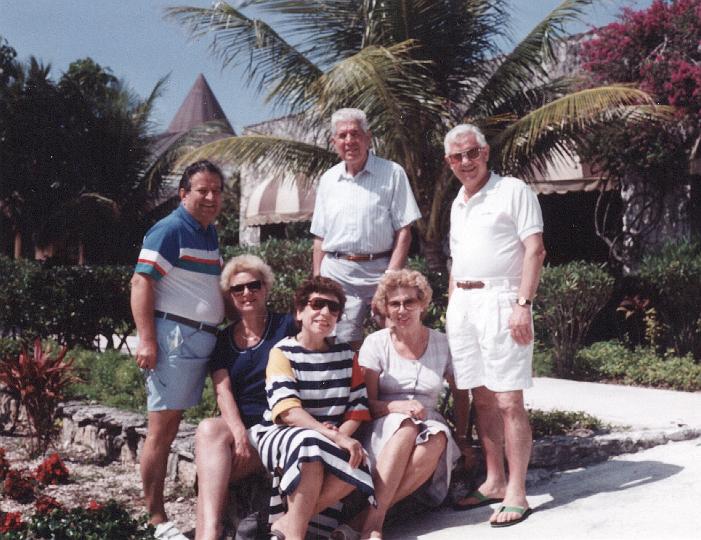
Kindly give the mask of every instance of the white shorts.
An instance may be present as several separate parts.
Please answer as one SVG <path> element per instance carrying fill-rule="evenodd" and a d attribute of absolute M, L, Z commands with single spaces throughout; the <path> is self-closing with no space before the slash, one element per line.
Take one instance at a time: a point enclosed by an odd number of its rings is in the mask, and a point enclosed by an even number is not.
<path fill-rule="evenodd" d="M 532 387 L 532 368 L 533 342 L 524 346 L 518 344 L 512 339 L 508 322 L 518 295 L 517 286 L 501 286 L 464 290 L 457 287 L 453 290 L 446 314 L 446 330 L 452 358 L 456 386 L 461 389 L 469 389 L 484 386 L 493 392 L 501 392 L 521 390 Z"/>

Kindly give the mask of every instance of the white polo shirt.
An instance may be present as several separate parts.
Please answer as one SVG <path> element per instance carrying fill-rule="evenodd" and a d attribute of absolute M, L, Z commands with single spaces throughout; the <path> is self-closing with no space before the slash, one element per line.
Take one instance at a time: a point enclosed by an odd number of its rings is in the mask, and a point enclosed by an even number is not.
<path fill-rule="evenodd" d="M 453 260 L 451 274 L 455 281 L 467 280 L 498 279 L 520 280 L 523 265 L 524 247 L 522 241 L 529 236 L 543 231 L 543 221 L 540 206 L 535 192 L 521 180 L 513 177 L 502 177 L 492 172 L 489 179 L 482 189 L 465 202 L 463 186 L 451 206 L 450 249 Z"/>
<path fill-rule="evenodd" d="M 322 175 L 317 191 L 314 212 L 310 230 L 313 235 L 324 239 L 322 249 L 327 252 L 338 252 L 363 254 L 389 251 L 394 247 L 394 232 L 422 217 L 404 169 L 398 164 L 369 153 L 364 169 L 353 176 L 346 172 L 345 162 L 340 162 Z"/>

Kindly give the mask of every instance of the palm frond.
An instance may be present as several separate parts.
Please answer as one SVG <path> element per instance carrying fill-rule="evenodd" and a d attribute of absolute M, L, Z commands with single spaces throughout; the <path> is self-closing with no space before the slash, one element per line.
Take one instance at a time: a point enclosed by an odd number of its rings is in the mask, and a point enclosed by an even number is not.
<path fill-rule="evenodd" d="M 411 169 L 413 157 L 416 153 L 412 142 L 416 136 L 417 120 L 430 123 L 435 126 L 440 126 L 443 112 L 442 103 L 436 100 L 433 83 L 426 68 L 426 63 L 412 59 L 411 54 L 416 44 L 410 40 L 387 48 L 371 46 L 365 48 L 357 54 L 338 63 L 314 85 L 309 89 L 315 96 L 319 117 L 328 118 L 338 108 L 350 106 L 360 108 L 366 112 L 377 141 L 383 145 L 382 154 L 403 163 L 407 169 Z"/>
<path fill-rule="evenodd" d="M 542 170 L 548 157 L 552 152 L 564 154 L 582 141 L 587 129 L 608 118 L 625 115 L 629 122 L 640 121 L 654 117 L 664 118 L 669 116 L 670 112 L 668 108 L 654 106 L 654 101 L 647 93 L 627 86 L 614 86 L 616 85 L 579 91 L 560 98 L 524 116 L 496 136 L 490 143 L 495 148 L 495 165 L 501 170 L 521 169 L 525 164 Z"/>
<path fill-rule="evenodd" d="M 267 100 L 276 105 L 287 105 L 293 111 L 304 107 L 305 89 L 322 74 L 321 70 L 295 47 L 280 36 L 271 26 L 259 19 L 251 19 L 225 2 L 219 2 L 211 8 L 175 7 L 166 10 L 167 17 L 171 18 L 188 28 L 191 38 L 196 39 L 212 36 L 210 50 L 221 61 L 224 68 L 242 64 L 249 84 L 255 84 L 258 91 L 268 90 Z"/>
<path fill-rule="evenodd" d="M 586 6 L 590 5 L 594 0 L 565 0 L 552 11 L 508 54 L 494 60 L 496 67 L 472 102 L 468 115 L 489 115 L 504 102 L 508 100 L 514 95 L 547 79 L 546 65 L 555 62 L 554 45 L 568 36 L 564 27 L 569 23 L 579 20 Z"/>
<path fill-rule="evenodd" d="M 254 167 L 258 166 L 264 169 L 268 177 L 282 177 L 286 174 L 296 174 L 300 173 L 306 177 L 302 184 L 315 182 L 322 172 L 338 162 L 338 158 L 333 152 L 315 145 L 301 142 L 288 138 L 260 135 L 232 137 L 215 141 L 195 149 L 182 156 L 176 164 L 176 168 L 180 168 L 193 161 L 200 159 L 215 159 L 220 162 L 225 161 L 239 167 L 246 165 Z"/>

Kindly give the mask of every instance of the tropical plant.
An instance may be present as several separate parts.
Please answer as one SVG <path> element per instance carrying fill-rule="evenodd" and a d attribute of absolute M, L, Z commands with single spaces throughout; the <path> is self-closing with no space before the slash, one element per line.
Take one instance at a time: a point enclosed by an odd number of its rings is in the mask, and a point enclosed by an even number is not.
<path fill-rule="evenodd" d="M 5 388 L 25 409 L 29 423 L 30 438 L 28 448 L 30 456 L 34 456 L 44 451 L 53 440 L 57 432 L 56 423 L 56 415 L 58 406 L 68 385 L 76 379 L 71 370 L 72 360 L 63 361 L 67 351 L 65 347 L 57 352 L 48 347 L 43 349 L 41 340 L 36 338 L 32 353 L 25 346 L 19 356 L 6 356 L 0 359 L 0 382 Z"/>
<path fill-rule="evenodd" d="M 654 1 L 642 10 L 623 9 L 617 20 L 601 28 L 582 43 L 581 58 L 588 85 L 626 83 L 640 88 L 652 95 L 657 103 L 675 106 L 675 114 L 665 121 L 643 124 L 636 130 L 627 129 L 618 122 L 612 122 L 594 133 L 580 154 L 589 161 L 596 163 L 612 177 L 621 182 L 624 202 L 623 228 L 618 212 L 611 212 L 619 205 L 618 196 L 601 195 L 597 222 L 599 235 L 609 244 L 613 256 L 634 270 L 644 253 L 654 253 L 657 247 L 669 240 L 687 238 L 690 229 L 701 232 L 701 192 L 690 176 L 689 157 L 701 139 L 701 50 L 698 46 L 701 36 L 701 2 L 697 0 Z"/>
<path fill-rule="evenodd" d="M 243 63 L 249 83 L 266 92 L 268 101 L 298 115 L 295 121 L 312 133 L 324 133 L 332 111 L 353 105 L 367 112 L 377 153 L 404 165 L 424 217 L 416 225 L 431 267 L 439 271 L 447 220 L 446 206 L 457 185 L 443 161 L 442 138 L 451 126 L 466 120 L 481 126 L 488 137 L 493 168 L 528 178 L 553 155 L 568 152 L 587 127 L 600 120 L 602 113 L 623 110 L 634 104 L 651 103 L 644 92 L 623 86 L 610 86 L 567 94 L 567 80 L 550 78 L 546 64 L 553 61 L 556 42 L 566 37 L 565 24 L 577 19 L 593 0 L 565 0 L 506 55 L 499 47 L 509 35 L 509 3 L 505 0 L 304 0 L 241 0 L 234 7 L 220 0 L 212 8 L 174 7 L 167 14 L 188 28 L 193 38 L 212 37 L 211 50 L 225 67 Z M 301 172 L 312 180 L 337 160 L 329 147 L 280 137 L 259 135 L 224 139 L 202 147 L 187 158 L 218 155 L 243 163 L 261 164 L 272 174 Z M 278 30 L 263 20 L 251 18 L 242 11 L 250 6 L 271 17 Z"/>
<path fill-rule="evenodd" d="M 575 261 L 564 265 L 544 268 L 538 292 L 536 309 L 540 314 L 540 319 L 546 330 L 546 340 L 551 347 L 555 373 L 561 377 L 570 377 L 575 375 L 575 357 L 577 350 L 581 347 L 595 316 L 604 306 L 612 293 L 614 280 L 604 269 L 595 264 L 582 261 Z"/>
<path fill-rule="evenodd" d="M 14 60 L 16 52 L 0 38 L 0 205 L 0 212 L 8 224 L 15 243 L 14 253 L 16 258 L 30 253 L 28 239 L 50 256 L 55 246 L 78 246 L 78 260 L 109 262 L 120 259 L 121 254 L 131 260 L 134 248 L 143 232 L 142 223 L 147 201 L 157 192 L 159 175 L 152 171 L 150 115 L 165 79 L 158 81 L 149 97 L 142 100 L 107 69 L 88 58 L 73 62 L 57 81 L 52 80 L 50 67 L 32 57 L 25 65 Z"/>

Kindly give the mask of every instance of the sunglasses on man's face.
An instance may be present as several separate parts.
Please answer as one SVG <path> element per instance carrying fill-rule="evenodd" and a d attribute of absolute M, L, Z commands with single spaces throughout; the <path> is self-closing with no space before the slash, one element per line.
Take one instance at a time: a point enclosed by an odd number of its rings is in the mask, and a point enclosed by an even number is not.
<path fill-rule="evenodd" d="M 460 163 L 466 158 L 470 160 L 476 160 L 480 155 L 483 147 L 474 147 L 465 151 L 456 153 L 450 154 L 448 156 L 449 161 L 453 163 Z"/>
<path fill-rule="evenodd" d="M 262 284 L 261 280 L 255 280 L 250 282 L 241 284 L 234 285 L 230 286 L 229 291 L 233 294 L 237 296 L 242 295 L 246 288 L 250 291 L 258 291 L 262 288 Z"/>
<path fill-rule="evenodd" d="M 331 314 L 338 314 L 341 310 L 341 304 L 338 302 L 333 300 L 321 298 L 312 298 L 307 303 L 313 310 L 317 311 L 321 311 L 326 306 Z"/>

